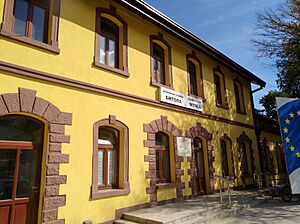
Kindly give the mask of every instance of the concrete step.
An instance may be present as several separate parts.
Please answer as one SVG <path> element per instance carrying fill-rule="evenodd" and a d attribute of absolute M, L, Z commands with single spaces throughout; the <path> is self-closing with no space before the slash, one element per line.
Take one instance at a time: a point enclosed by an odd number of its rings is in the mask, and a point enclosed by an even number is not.
<path fill-rule="evenodd" d="M 134 222 L 126 220 L 116 220 L 115 219 L 114 224 L 138 224 L 138 222 Z"/>

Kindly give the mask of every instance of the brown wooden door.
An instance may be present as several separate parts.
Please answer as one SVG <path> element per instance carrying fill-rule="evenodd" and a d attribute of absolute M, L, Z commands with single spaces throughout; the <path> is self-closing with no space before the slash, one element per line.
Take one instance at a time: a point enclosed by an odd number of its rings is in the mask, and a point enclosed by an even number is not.
<path fill-rule="evenodd" d="M 39 197 L 41 159 L 42 155 L 41 144 L 34 144 L 30 142 L 16 142 L 0 141 L 0 224 L 32 224 L 37 223 L 37 217 Z"/>
<path fill-rule="evenodd" d="M 206 188 L 205 173 L 204 158 L 204 154 L 202 141 L 200 138 L 196 137 L 194 140 L 194 145 L 193 149 L 195 162 L 196 172 L 197 195 L 202 195 L 206 194 Z"/>

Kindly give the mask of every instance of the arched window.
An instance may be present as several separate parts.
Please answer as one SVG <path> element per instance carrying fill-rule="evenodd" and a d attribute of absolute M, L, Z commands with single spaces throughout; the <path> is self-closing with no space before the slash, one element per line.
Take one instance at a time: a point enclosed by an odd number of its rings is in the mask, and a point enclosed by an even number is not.
<path fill-rule="evenodd" d="M 234 83 L 234 90 L 236 102 L 236 108 L 237 112 L 242 114 L 246 114 L 244 100 L 242 85 L 237 78 L 236 80 L 235 78 Z"/>
<path fill-rule="evenodd" d="M 111 67 L 115 68 L 119 68 L 118 58 L 119 38 L 119 27 L 114 23 L 110 20 L 106 18 L 101 18 L 101 23 L 100 44 L 100 62 L 101 64 L 105 64 Z"/>
<path fill-rule="evenodd" d="M 188 54 L 187 57 L 187 61 L 188 81 L 188 90 L 190 95 L 201 97 L 203 100 L 204 98 L 203 80 L 202 73 L 202 65 L 198 58 L 195 55 L 195 53 L 191 54 Z"/>
<path fill-rule="evenodd" d="M 170 167 L 170 151 L 169 144 L 170 146 L 169 140 L 169 136 L 163 132 L 159 132 L 155 134 L 156 154 L 156 178 L 158 183 L 162 183 L 171 182 Z"/>
<path fill-rule="evenodd" d="M 120 121 L 116 120 L 115 116 L 110 115 L 109 119 L 104 119 L 99 121 L 94 124 L 94 140 L 93 163 L 93 174 L 92 197 L 94 199 L 129 194 L 130 191 L 128 171 L 129 163 L 128 132 L 128 127 Z"/>
<path fill-rule="evenodd" d="M 109 8 L 97 8 L 96 15 L 97 19 L 96 20 L 95 45 L 94 65 L 99 67 L 119 74 L 127 77 L 129 76 L 128 67 L 128 63 L 127 28 L 127 24 L 123 18 L 118 15 L 114 6 Z"/>
<path fill-rule="evenodd" d="M 241 150 L 243 158 L 242 161 L 242 171 L 244 175 L 248 175 L 250 173 L 249 170 L 249 160 L 248 155 L 247 148 L 246 144 L 242 142 L 243 143 L 240 143 Z"/>
<path fill-rule="evenodd" d="M 103 126 L 99 126 L 98 147 L 98 184 L 100 188 L 118 188 L 118 174 L 119 152 L 119 131 L 111 127 Z"/>
<path fill-rule="evenodd" d="M 215 94 L 216 102 L 216 106 L 221 107 L 225 109 L 228 109 L 228 106 L 226 92 L 225 79 L 224 75 L 221 71 L 219 67 L 214 69 L 214 74 L 213 72 L 214 78 Z"/>
<path fill-rule="evenodd" d="M 153 50 L 152 61 L 153 59 L 152 65 L 153 75 L 154 81 L 160 84 L 165 85 L 165 70 L 164 49 L 159 45 L 155 43 L 153 45 Z"/>
<path fill-rule="evenodd" d="M 223 176 L 229 176 L 230 174 L 229 175 L 228 155 L 227 149 L 226 142 L 225 140 L 221 140 L 221 148 L 222 162 L 222 166 Z"/>
<path fill-rule="evenodd" d="M 162 86 L 173 87 L 172 76 L 171 54 L 171 48 L 169 44 L 164 40 L 162 34 L 158 33 L 160 34 L 158 36 L 152 35 L 150 37 L 150 42 L 151 64 L 151 84 L 158 87 Z"/>

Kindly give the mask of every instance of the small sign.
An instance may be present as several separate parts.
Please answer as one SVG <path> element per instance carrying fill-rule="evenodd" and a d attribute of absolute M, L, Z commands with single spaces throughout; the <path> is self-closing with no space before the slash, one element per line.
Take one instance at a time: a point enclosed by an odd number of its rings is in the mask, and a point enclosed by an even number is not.
<path fill-rule="evenodd" d="M 192 156 L 191 139 L 192 138 L 182 137 L 177 137 L 177 146 L 178 156 L 192 157 L 190 156 Z"/>
<path fill-rule="evenodd" d="M 196 110 L 202 112 L 203 110 L 203 103 L 202 99 L 192 96 L 190 96 L 171 90 L 167 88 L 161 87 L 160 90 L 160 101 L 175 105 L 182 107 L 187 108 L 194 110 Z"/>

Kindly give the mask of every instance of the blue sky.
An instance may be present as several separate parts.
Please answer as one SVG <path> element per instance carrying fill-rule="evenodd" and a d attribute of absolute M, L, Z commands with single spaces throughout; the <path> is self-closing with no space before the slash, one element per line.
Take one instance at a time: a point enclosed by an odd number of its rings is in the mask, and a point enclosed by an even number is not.
<path fill-rule="evenodd" d="M 223 0 L 219 1 L 213 0 L 144 0 L 148 3 L 206 42 L 224 54 L 261 78 L 267 83 L 266 88 L 254 94 L 255 107 L 262 108 L 257 101 L 270 90 L 276 88 L 276 69 L 271 60 L 258 58 L 254 49 L 249 40 L 254 37 L 256 17 L 256 12 L 261 12 L 266 8 L 276 8 L 277 4 L 285 0 Z"/>

